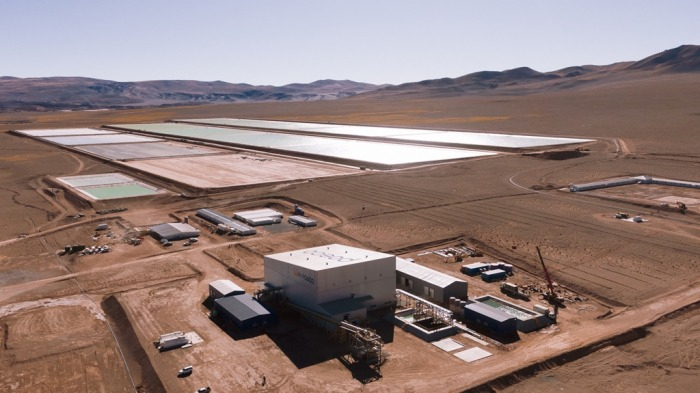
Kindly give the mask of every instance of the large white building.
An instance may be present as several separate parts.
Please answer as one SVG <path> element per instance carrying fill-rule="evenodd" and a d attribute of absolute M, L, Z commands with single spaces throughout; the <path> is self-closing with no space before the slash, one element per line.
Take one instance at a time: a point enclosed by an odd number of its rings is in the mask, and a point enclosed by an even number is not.
<path fill-rule="evenodd" d="M 282 289 L 284 295 L 291 303 L 339 320 L 355 320 L 365 318 L 367 310 L 389 306 L 395 301 L 396 278 L 396 257 L 388 254 L 337 244 L 322 246 L 264 256 L 264 271 L 266 283 Z"/>

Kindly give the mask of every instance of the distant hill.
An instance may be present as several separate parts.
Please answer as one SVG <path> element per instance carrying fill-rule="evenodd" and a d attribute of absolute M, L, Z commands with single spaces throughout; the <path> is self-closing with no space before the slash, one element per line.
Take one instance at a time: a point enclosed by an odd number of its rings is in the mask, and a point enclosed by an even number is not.
<path fill-rule="evenodd" d="M 455 78 L 446 78 L 407 83 L 395 86 L 390 86 L 363 94 L 357 98 L 387 98 L 403 96 L 411 96 L 424 98 L 433 97 L 465 95 L 522 95 L 557 90 L 579 88 L 667 73 L 690 72 L 700 72 L 700 45 L 685 45 L 656 54 L 636 62 L 625 62 L 599 66 L 588 65 L 570 67 L 555 71 L 544 73 L 525 67 L 502 71 L 482 71 Z"/>
<path fill-rule="evenodd" d="M 357 99 L 388 99 L 400 97 L 425 98 L 474 95 L 522 95 L 569 89 L 587 88 L 620 81 L 626 81 L 669 73 L 689 73 L 700 72 L 700 45 L 684 45 L 658 53 L 641 60 L 604 65 L 592 65 L 574 66 L 551 72 L 542 73 L 527 67 L 522 67 L 504 71 L 481 71 L 455 78 L 445 78 L 406 83 L 395 86 L 387 85 L 376 85 L 345 80 L 321 80 L 306 84 L 296 83 L 278 87 L 228 83 L 220 81 L 208 82 L 181 80 L 167 80 L 136 82 L 122 82 L 76 77 L 27 78 L 0 77 L 0 112 L 13 111 L 30 111 L 107 109 L 216 103 L 280 101 L 300 101 L 331 100 L 344 98 Z"/>
<path fill-rule="evenodd" d="M 296 83 L 278 87 L 272 86 L 255 86 L 247 84 L 234 84 L 220 81 L 206 82 L 183 80 L 167 80 L 136 82 L 120 82 L 87 78 L 74 77 L 20 78 L 10 77 L 0 77 L 0 111 L 15 111 L 76 110 L 195 104 L 231 102 L 290 101 L 332 100 L 374 90 L 383 86 L 344 80 L 321 80 L 307 84 Z"/>

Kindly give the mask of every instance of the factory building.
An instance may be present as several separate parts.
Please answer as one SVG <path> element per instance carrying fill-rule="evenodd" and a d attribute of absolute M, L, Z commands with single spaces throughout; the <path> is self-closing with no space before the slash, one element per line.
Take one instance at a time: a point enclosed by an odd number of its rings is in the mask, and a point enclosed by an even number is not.
<path fill-rule="evenodd" d="M 498 309 L 479 302 L 473 302 L 465 306 L 463 310 L 465 320 L 476 325 L 483 327 L 495 333 L 506 336 L 507 335 L 515 334 L 517 330 L 517 321 L 516 317 Z"/>
<path fill-rule="evenodd" d="M 240 330 L 244 330 L 267 325 L 273 323 L 275 319 L 274 315 L 261 304 L 251 296 L 247 294 L 243 294 L 234 296 L 222 297 L 214 300 L 214 315 L 232 323 Z"/>
<path fill-rule="evenodd" d="M 293 215 L 288 218 L 288 222 L 297 225 L 301 227 L 310 227 L 317 226 L 317 221 L 307 217 L 298 215 Z"/>
<path fill-rule="evenodd" d="M 442 303 L 447 303 L 451 297 L 460 298 L 466 298 L 468 293 L 468 285 L 466 281 L 453 277 L 449 275 L 397 257 L 396 262 L 396 287 L 413 294 L 430 300 Z"/>
<path fill-rule="evenodd" d="M 233 217 L 238 220 L 242 221 L 252 226 L 268 225 L 277 223 L 281 223 L 283 215 L 279 212 L 268 208 L 252 210 L 247 211 L 235 212 Z"/>
<path fill-rule="evenodd" d="M 187 239 L 201 235 L 199 230 L 186 223 L 166 223 L 151 227 L 149 230 L 152 235 L 159 240 L 164 239 L 171 241 Z"/>
<path fill-rule="evenodd" d="M 209 284 L 209 297 L 213 300 L 223 297 L 239 295 L 245 293 L 245 290 L 231 281 L 224 279 L 214 281 Z"/>
<path fill-rule="evenodd" d="M 277 288 L 281 288 L 283 294 L 292 304 L 337 320 L 352 320 L 362 319 L 368 310 L 377 309 L 390 306 L 395 302 L 395 284 L 396 256 L 338 244 L 329 245 L 264 256 L 264 274 L 266 283 Z"/>
<path fill-rule="evenodd" d="M 251 228 L 246 225 L 236 221 L 212 209 L 200 209 L 196 211 L 196 216 L 200 217 L 218 226 L 223 225 L 234 233 L 242 236 L 253 235 L 257 233 L 256 229 Z"/>

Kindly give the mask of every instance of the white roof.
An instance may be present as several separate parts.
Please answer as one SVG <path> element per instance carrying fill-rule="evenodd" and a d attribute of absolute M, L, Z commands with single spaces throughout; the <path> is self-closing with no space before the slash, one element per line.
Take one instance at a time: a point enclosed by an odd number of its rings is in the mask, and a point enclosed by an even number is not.
<path fill-rule="evenodd" d="M 465 281 L 446 274 L 415 263 L 412 263 L 397 257 L 396 262 L 396 271 L 435 285 L 444 288 L 455 282 L 465 282 Z"/>
<path fill-rule="evenodd" d="M 245 290 L 231 281 L 226 279 L 221 279 L 212 282 L 208 284 L 221 294 L 225 295 L 237 292 L 245 292 Z"/>
<path fill-rule="evenodd" d="M 328 245 L 274 254 L 266 255 L 266 257 L 315 271 L 334 268 L 347 265 L 363 263 L 379 259 L 394 257 L 393 255 L 383 253 L 339 244 Z"/>

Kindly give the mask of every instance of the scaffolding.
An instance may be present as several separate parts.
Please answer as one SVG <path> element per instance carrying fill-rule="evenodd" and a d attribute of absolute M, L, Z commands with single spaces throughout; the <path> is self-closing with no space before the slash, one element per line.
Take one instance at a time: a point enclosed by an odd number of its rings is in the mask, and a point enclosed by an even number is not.
<path fill-rule="evenodd" d="M 449 326 L 453 325 L 453 312 L 437 305 L 417 296 L 400 289 L 396 289 L 396 294 L 397 306 L 405 308 L 414 308 L 413 318 L 415 322 L 423 320 L 432 319 L 433 324 L 443 324 Z"/>
<path fill-rule="evenodd" d="M 356 362 L 363 361 L 368 365 L 373 366 L 380 366 L 383 361 L 383 357 L 382 350 L 384 343 L 380 336 L 373 329 L 359 327 L 343 321 L 339 325 L 341 329 L 349 332 L 350 337 L 351 353 L 353 358 Z"/>
<path fill-rule="evenodd" d="M 287 306 L 299 312 L 310 320 L 319 327 L 331 328 L 335 328 L 337 333 L 336 337 L 342 341 L 345 332 L 351 347 L 351 354 L 352 358 L 355 363 L 363 362 L 369 366 L 373 366 L 379 369 L 384 360 L 383 347 L 384 343 L 380 336 L 372 329 L 366 327 L 362 327 L 343 321 L 338 321 L 320 313 L 292 303 L 286 303 Z"/>

